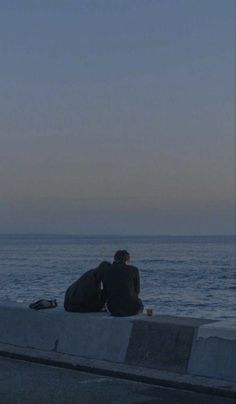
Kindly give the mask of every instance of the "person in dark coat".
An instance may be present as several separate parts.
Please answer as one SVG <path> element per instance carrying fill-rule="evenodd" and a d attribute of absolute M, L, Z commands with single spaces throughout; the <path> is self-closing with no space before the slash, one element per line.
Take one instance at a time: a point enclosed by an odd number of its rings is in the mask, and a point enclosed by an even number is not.
<path fill-rule="evenodd" d="M 108 270 L 103 271 L 102 276 L 102 281 L 107 301 L 107 308 L 113 316 L 128 316 L 135 315 L 143 311 L 143 305 L 141 300 L 138 296 L 140 292 L 140 281 L 138 268 L 129 264 L 130 256 L 126 250 L 118 250 L 114 256 L 114 261 Z"/>
<path fill-rule="evenodd" d="M 103 272 L 108 269 L 112 265 L 108 262 L 103 261 L 97 268 L 90 270 L 85 273 L 66 290 L 64 301 L 64 307 L 66 311 L 73 312 L 96 312 L 100 311 L 104 308 L 106 297 L 104 290 L 101 289 L 101 280 Z"/>

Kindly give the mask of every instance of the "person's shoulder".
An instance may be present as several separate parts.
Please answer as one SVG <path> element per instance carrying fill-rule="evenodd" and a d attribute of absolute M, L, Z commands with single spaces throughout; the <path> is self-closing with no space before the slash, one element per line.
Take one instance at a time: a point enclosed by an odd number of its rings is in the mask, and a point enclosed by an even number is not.
<path fill-rule="evenodd" d="M 138 268 L 137 267 L 132 265 L 128 265 L 128 269 L 129 269 L 134 272 L 139 272 Z"/>
<path fill-rule="evenodd" d="M 95 278 L 100 281 L 102 279 L 103 279 L 106 274 L 109 270 L 111 266 L 111 264 L 107 261 L 102 261 L 94 271 Z"/>
<path fill-rule="evenodd" d="M 107 271 L 105 270 L 110 269 L 111 265 L 111 263 L 107 261 L 102 261 L 97 268 L 97 271 L 102 272 Z"/>
<path fill-rule="evenodd" d="M 110 267 L 111 265 L 112 264 L 108 261 L 103 261 L 99 264 L 99 268 L 102 267 Z"/>

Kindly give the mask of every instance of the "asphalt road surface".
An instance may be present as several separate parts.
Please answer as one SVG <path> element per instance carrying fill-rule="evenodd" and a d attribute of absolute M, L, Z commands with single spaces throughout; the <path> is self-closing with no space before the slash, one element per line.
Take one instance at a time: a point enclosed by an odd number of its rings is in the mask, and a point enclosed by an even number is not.
<path fill-rule="evenodd" d="M 215 397 L 208 395 L 176 389 L 150 385 L 143 383 L 107 377 L 66 369 L 50 366 L 31 363 L 19 360 L 0 357 L 0 404 L 156 404 L 234 404 L 235 400 L 227 398 Z"/>

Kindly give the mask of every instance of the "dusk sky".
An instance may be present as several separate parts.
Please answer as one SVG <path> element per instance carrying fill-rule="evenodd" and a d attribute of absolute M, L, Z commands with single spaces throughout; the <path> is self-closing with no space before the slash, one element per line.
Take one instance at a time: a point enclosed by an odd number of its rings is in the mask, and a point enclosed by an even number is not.
<path fill-rule="evenodd" d="M 178 235 L 235 234 L 234 205 L 235 179 L 234 175 L 235 155 L 235 79 L 235 0 L 229 0 L 48 0 L 0 0 L 0 224 L 0 233 L 132 234 L 167 234 Z"/>

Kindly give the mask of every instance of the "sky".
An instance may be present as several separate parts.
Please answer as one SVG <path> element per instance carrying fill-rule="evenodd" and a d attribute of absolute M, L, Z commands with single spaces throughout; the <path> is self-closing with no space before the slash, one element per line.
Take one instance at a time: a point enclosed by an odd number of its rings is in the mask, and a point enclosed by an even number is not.
<path fill-rule="evenodd" d="M 0 0 L 0 233 L 119 234 L 161 234 L 182 235 L 235 234 L 234 204 L 235 200 L 235 78 L 235 0 L 70 0 Z"/>

